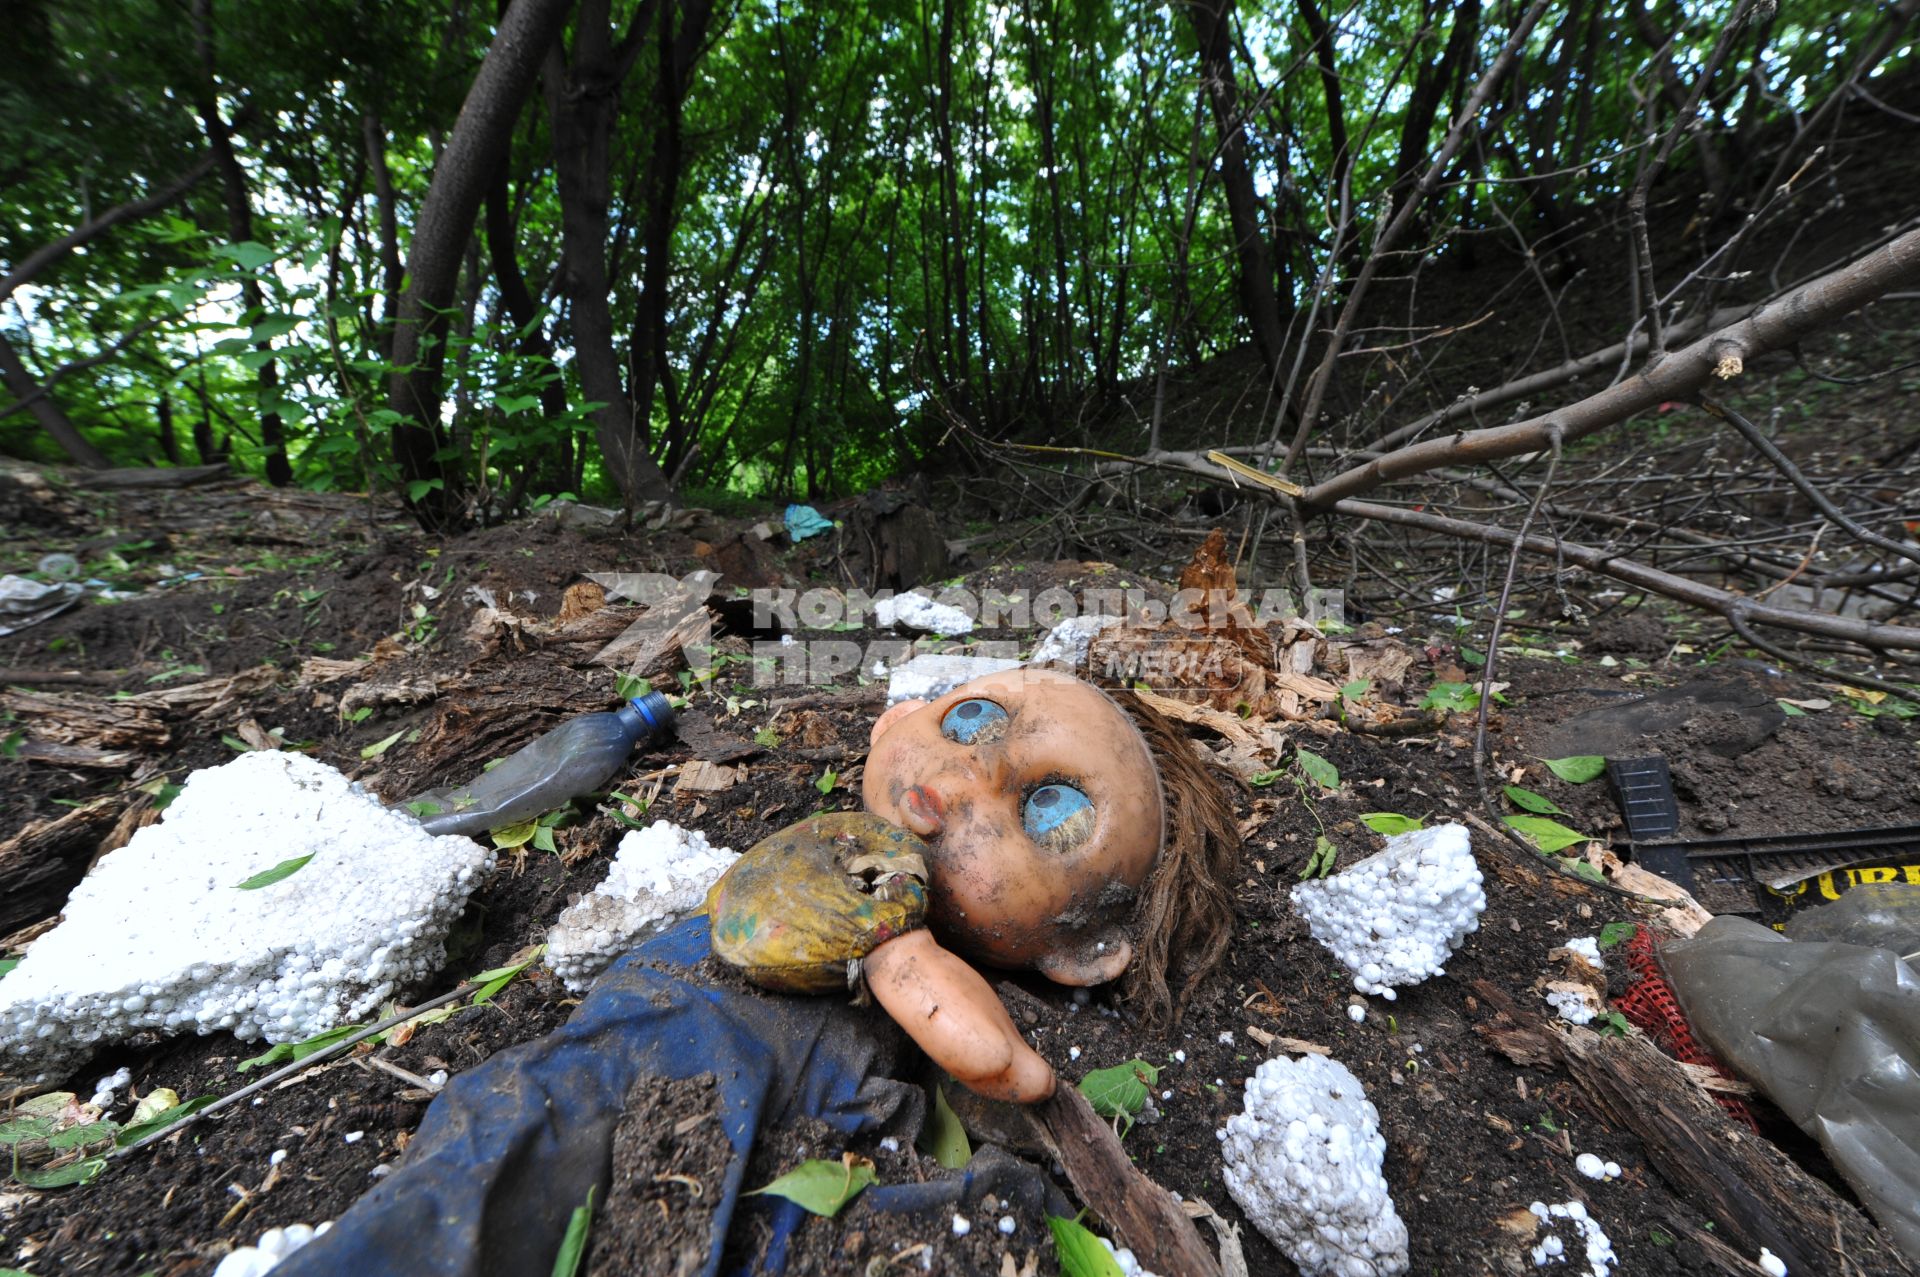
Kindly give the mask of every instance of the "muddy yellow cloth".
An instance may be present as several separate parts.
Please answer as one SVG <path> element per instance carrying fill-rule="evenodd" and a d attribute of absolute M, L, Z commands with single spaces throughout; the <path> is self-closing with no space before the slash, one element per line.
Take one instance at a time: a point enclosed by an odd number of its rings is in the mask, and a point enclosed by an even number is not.
<path fill-rule="evenodd" d="M 862 811 L 818 814 L 765 839 L 747 851 L 712 888 L 707 899 L 713 954 L 762 987 L 783 992 L 831 992 L 849 987 L 849 964 L 885 941 L 923 925 L 926 909 L 926 846 L 915 834 Z"/>

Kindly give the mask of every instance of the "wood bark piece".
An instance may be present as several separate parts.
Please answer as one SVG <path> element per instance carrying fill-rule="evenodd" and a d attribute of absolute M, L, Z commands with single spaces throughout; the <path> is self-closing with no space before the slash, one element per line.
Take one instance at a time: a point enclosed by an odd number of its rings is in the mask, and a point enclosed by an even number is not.
<path fill-rule="evenodd" d="M 272 664 L 262 664 L 228 676 L 144 692 L 129 698 L 110 703 L 118 710 L 141 709 L 154 711 L 166 716 L 184 716 L 194 719 L 202 719 L 219 714 L 273 686 L 280 677 L 280 670 Z"/>
<path fill-rule="evenodd" d="M 10 711 L 20 722 L 30 743 L 56 742 L 68 745 L 84 745 L 103 750 L 154 749 L 165 747 L 170 741 L 170 731 L 154 708 L 131 701 L 109 701 L 98 697 L 26 691 L 0 691 L 0 710 Z"/>
<path fill-rule="evenodd" d="M 1131 1250 L 1141 1266 L 1163 1277 L 1220 1277 L 1221 1269 L 1190 1219 L 1168 1192 L 1133 1166 L 1114 1131 L 1077 1088 L 1060 1083 L 1051 1098 L 1029 1109 L 1044 1141 L 1064 1168 L 1080 1199 L 1105 1222 L 1119 1244 Z"/>
<path fill-rule="evenodd" d="M 84 875 L 102 839 L 112 829 L 120 813 L 119 799 L 105 796 L 53 819 L 34 822 L 0 844 L 0 935 L 5 935 L 59 912 L 70 892 Z"/>
<path fill-rule="evenodd" d="M 1635 1133 L 1649 1162 L 1679 1197 L 1717 1222 L 1717 1236 L 1746 1256 L 1757 1255 L 1763 1246 L 1785 1261 L 1790 1272 L 1839 1272 L 1843 1255 L 1864 1272 L 1911 1273 L 1897 1250 L 1863 1214 L 1806 1172 L 1768 1141 L 1735 1124 L 1682 1067 L 1642 1037 L 1604 1038 L 1588 1029 L 1556 1025 L 1517 1004 L 1497 985 L 1480 979 L 1474 991 L 1502 1016 L 1477 1030 L 1514 1063 L 1538 1067 L 1556 1065 L 1567 1069 L 1587 1106 L 1606 1124 Z"/>

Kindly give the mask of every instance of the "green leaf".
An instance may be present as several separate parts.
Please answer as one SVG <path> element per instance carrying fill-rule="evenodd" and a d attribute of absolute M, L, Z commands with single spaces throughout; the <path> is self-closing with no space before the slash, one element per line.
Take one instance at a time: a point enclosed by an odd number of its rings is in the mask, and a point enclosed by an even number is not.
<path fill-rule="evenodd" d="M 256 1067 L 297 1062 L 317 1053 L 362 1030 L 366 1026 L 351 1024 L 330 1029 L 299 1043 L 278 1043 L 261 1055 L 239 1062 L 236 1066 L 237 1071 L 244 1073 Z"/>
<path fill-rule="evenodd" d="M 103 1156 L 82 1160 L 56 1169 L 37 1171 L 20 1167 L 16 1159 L 12 1172 L 15 1180 L 27 1187 L 42 1189 L 89 1184 L 105 1170 L 106 1160 Z"/>
<path fill-rule="evenodd" d="M 594 1198 L 597 1189 L 597 1185 L 590 1187 L 584 1204 L 574 1209 L 553 1264 L 552 1277 L 575 1277 L 584 1256 L 592 1221 Z"/>
<path fill-rule="evenodd" d="M 540 401 L 538 395 L 503 395 L 495 397 L 495 405 L 503 414 L 511 416 L 539 406 Z"/>
<path fill-rule="evenodd" d="M 475 992 L 471 1000 L 471 1005 L 480 1005 L 490 1000 L 518 975 L 545 953 L 546 945 L 540 944 L 532 947 L 525 958 L 514 963 L 486 971 L 470 977 L 468 983 L 478 983 L 483 986 Z"/>
<path fill-rule="evenodd" d="M 1602 755 L 1581 755 L 1555 759 L 1542 760 L 1549 770 L 1557 777 L 1570 783 L 1583 784 L 1591 781 L 1604 773 L 1606 760 Z"/>
<path fill-rule="evenodd" d="M 1630 922 L 1612 922 L 1602 927 L 1598 939 L 1598 946 L 1603 949 L 1612 947 L 1620 943 L 1631 940 L 1637 932 L 1638 928 L 1637 924 Z"/>
<path fill-rule="evenodd" d="M 1419 706 L 1421 710 L 1438 709 L 1448 713 L 1464 713 L 1477 709 L 1479 705 L 1479 693 L 1473 685 L 1462 682 L 1444 682 L 1434 684 L 1425 695 Z"/>
<path fill-rule="evenodd" d="M 1394 835 L 1419 830 L 1424 827 L 1422 820 L 1397 813 L 1385 812 L 1363 813 L 1359 818 L 1372 831 L 1384 835 Z"/>
<path fill-rule="evenodd" d="M 1544 815 L 1562 815 L 1567 814 L 1549 799 L 1535 792 L 1516 785 L 1505 785 L 1504 791 L 1508 798 L 1517 806 L 1528 812 Z"/>
<path fill-rule="evenodd" d="M 491 830 L 489 836 L 497 849 L 514 849 L 525 845 L 533 839 L 538 829 L 537 820 L 531 819 Z"/>
<path fill-rule="evenodd" d="M 871 1162 L 848 1153 L 838 1163 L 817 1159 L 807 1160 L 761 1189 L 747 1190 L 746 1195 L 768 1194 L 786 1198 L 814 1214 L 831 1218 L 877 1178 Z"/>
<path fill-rule="evenodd" d="M 823 795 L 830 793 L 834 788 L 838 780 L 838 773 L 829 767 L 820 778 L 814 783 L 814 787 Z"/>
<path fill-rule="evenodd" d="M 542 824 L 536 827 L 532 840 L 532 845 L 538 850 L 554 854 L 558 854 L 552 827 Z"/>
<path fill-rule="evenodd" d="M 1363 678 L 1353 680 L 1343 685 L 1340 689 L 1340 694 L 1343 700 L 1350 701 L 1358 700 L 1366 694 L 1372 688 L 1372 680 Z"/>
<path fill-rule="evenodd" d="M 266 342 L 285 335 L 295 329 L 301 321 L 297 316 L 277 315 L 265 318 L 253 325 L 249 338 L 252 343 Z"/>
<path fill-rule="evenodd" d="M 932 1117 L 925 1134 L 924 1143 L 927 1152 L 942 1166 L 949 1169 L 963 1169 L 970 1160 L 973 1153 L 964 1127 L 946 1099 L 943 1086 L 935 1085 L 934 1090 L 934 1103 Z"/>
<path fill-rule="evenodd" d="M 1481 652 L 1463 645 L 1460 649 L 1460 655 L 1463 666 L 1471 668 L 1483 668 L 1487 660 L 1485 654 Z"/>
<path fill-rule="evenodd" d="M 1786 716 L 1793 717 L 1806 716 L 1806 711 L 1797 705 L 1785 700 L 1778 700 L 1778 704 Z"/>
<path fill-rule="evenodd" d="M 1557 822 L 1542 816 L 1524 815 L 1510 815 L 1505 818 L 1505 823 L 1523 835 L 1543 852 L 1557 852 L 1575 844 L 1591 840 L 1587 836 Z"/>
<path fill-rule="evenodd" d="M 20 964 L 21 959 L 17 958 L 9 958 L 5 959 L 0 959 L 0 978 L 4 978 L 9 973 Z"/>
<path fill-rule="evenodd" d="M 444 480 L 440 478 L 431 479 L 416 479 L 408 481 L 406 488 L 409 500 L 418 502 L 429 492 L 440 489 L 444 487 Z"/>
<path fill-rule="evenodd" d="M 774 748 L 780 744 L 780 738 L 770 725 L 757 730 L 753 738 L 757 744 L 765 748 Z"/>
<path fill-rule="evenodd" d="M 1339 848 L 1326 837 L 1321 835 L 1317 837 L 1315 850 L 1299 874 L 1299 878 L 1324 878 L 1333 870 Z"/>
<path fill-rule="evenodd" d="M 1323 757 L 1311 751 L 1301 748 L 1296 748 L 1296 756 L 1305 774 L 1325 791 L 1333 792 L 1340 788 L 1340 773 L 1332 763 Z"/>
<path fill-rule="evenodd" d="M 1254 774 L 1247 779 L 1250 786 L 1263 788 L 1271 786 L 1275 781 L 1282 777 L 1284 773 L 1278 770 L 1266 770 Z"/>
<path fill-rule="evenodd" d="M 126 1147 L 149 1135 L 164 1129 L 214 1103 L 218 1097 L 214 1095 L 204 1095 L 170 1107 L 148 1120 L 122 1128 L 115 1137 L 117 1147 Z"/>
<path fill-rule="evenodd" d="M 1597 866 L 1586 860 L 1576 859 L 1571 862 L 1569 867 L 1575 876 L 1590 882 L 1599 883 L 1604 881 L 1604 875 Z"/>
<path fill-rule="evenodd" d="M 1091 1071 L 1077 1085 L 1099 1115 L 1106 1117 L 1131 1117 L 1138 1114 L 1144 1106 L 1148 1095 L 1148 1087 L 1157 1080 L 1159 1068 L 1141 1059 L 1136 1058 L 1108 1068 Z"/>
<path fill-rule="evenodd" d="M 272 248 L 253 241 L 242 241 L 237 243 L 214 245 L 211 251 L 213 255 L 229 259 L 245 270 L 256 272 L 275 261 L 279 255 Z"/>
<path fill-rule="evenodd" d="M 1075 1220 L 1049 1216 L 1047 1222 L 1055 1241 L 1062 1277 L 1125 1277 L 1114 1256 L 1100 1238 Z"/>
<path fill-rule="evenodd" d="M 360 751 L 360 757 L 364 760 L 370 760 L 378 757 L 385 753 L 390 747 L 399 741 L 405 733 L 405 728 L 379 741 L 364 747 Z"/>
<path fill-rule="evenodd" d="M 303 856 L 288 859 L 235 885 L 237 890 L 256 890 L 280 881 L 292 875 L 306 865 L 318 853 L 310 853 Z"/>

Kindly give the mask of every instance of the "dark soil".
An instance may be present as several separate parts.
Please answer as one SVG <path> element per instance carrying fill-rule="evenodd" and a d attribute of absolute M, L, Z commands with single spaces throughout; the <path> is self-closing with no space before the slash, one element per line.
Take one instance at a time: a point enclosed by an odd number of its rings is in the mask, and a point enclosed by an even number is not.
<path fill-rule="evenodd" d="M 1139 1168 L 1163 1185 L 1240 1223 L 1251 1272 L 1287 1272 L 1286 1262 L 1244 1221 L 1223 1187 L 1216 1131 L 1240 1106 L 1241 1083 L 1267 1055 L 1257 1032 L 1318 1043 L 1356 1072 L 1382 1114 L 1389 1184 L 1412 1237 L 1415 1272 L 1502 1270 L 1525 1254 L 1501 1221 L 1533 1200 L 1585 1199 L 1632 1273 L 1686 1273 L 1698 1264 L 1675 1221 L 1698 1222 L 1629 1135 L 1593 1119 L 1563 1076 L 1512 1066 L 1475 1032 L 1490 1016 L 1468 990 L 1483 978 L 1526 998 L 1558 942 L 1634 916 L 1620 899 L 1593 892 L 1478 838 L 1491 906 L 1449 972 L 1350 1022 L 1351 981 L 1295 919 L 1286 898 L 1323 830 L 1350 864 L 1379 845 L 1357 817 L 1386 809 L 1436 819 L 1475 809 L 1468 715 L 1425 737 L 1391 742 L 1322 725 L 1299 738 L 1341 770 L 1339 793 L 1297 787 L 1289 775 L 1239 798 L 1245 849 L 1233 958 L 1170 1034 L 1147 1035 L 1101 991 L 1085 1002 L 1035 977 L 1007 977 L 1001 992 L 1035 1045 L 1067 1079 L 1137 1056 L 1160 1067 L 1155 1110 L 1126 1137 Z M 432 718 L 433 702 L 346 723 L 291 673 L 322 633 L 340 654 L 396 634 L 419 666 L 543 686 L 561 677 L 548 652 L 502 653 L 474 663 L 460 640 L 475 583 L 550 615 L 577 571 L 644 562 L 682 569 L 697 561 L 687 540 L 591 538 L 533 523 L 435 544 L 388 525 L 379 541 L 334 563 L 263 569 L 242 586 L 179 586 L 152 603 L 89 606 L 16 639 L 9 660 L 29 668 L 70 668 L 50 639 L 90 633 L 87 668 L 124 670 L 122 687 L 142 687 L 159 649 L 99 620 L 143 605 L 168 636 L 248 618 L 260 632 L 242 656 L 208 645 L 208 670 L 245 668 L 284 640 L 286 678 L 244 711 L 334 764 L 401 793 L 436 770 L 424 746 L 363 762 L 362 747 Z M 140 1155 L 86 1187 L 24 1199 L 3 1224 L 7 1260 L 31 1272 L 206 1273 L 217 1256 L 270 1226 L 335 1217 L 402 1155 L 428 1097 L 352 1055 Z M 1734 670 L 1775 697 L 1834 700 L 1832 708 L 1787 719 L 1733 759 L 1716 752 L 1712 714 L 1645 742 L 1670 757 L 1689 830 L 1708 832 L 1722 819 L 1751 831 L 1844 827 L 1920 817 L 1910 727 L 1890 715 L 1868 720 L 1810 681 Z M 661 788 L 652 810 L 740 849 L 818 808 L 852 807 L 874 701 L 856 692 L 757 686 L 744 656 L 691 696 L 684 742 L 635 758 L 633 777 L 703 754 L 748 751 L 734 787 L 705 797 Z M 618 1143 L 615 1191 L 596 1218 L 593 1271 L 672 1272 L 707 1244 L 707 1220 L 690 1184 L 711 1185 L 725 1159 L 707 1086 L 639 1087 Z M 1563 720 L 1697 677 L 1700 667 L 1506 658 L 1507 701 L 1491 722 L 1499 771 L 1561 804 L 1571 825 L 1602 836 L 1618 822 L 1602 784 L 1566 785 L 1537 764 L 1535 743 Z M 958 1237 L 950 1220 L 887 1216 L 855 1207 L 801 1228 L 789 1272 L 863 1272 L 871 1260 L 921 1262 L 944 1274 L 1055 1266 L 1041 1208 L 997 1198 L 971 1207 L 978 1226 Z M 583 808 L 551 854 L 512 859 L 478 895 L 439 989 L 538 940 L 570 898 L 594 884 L 622 829 L 607 813 Z M 466 1010 L 379 1054 L 413 1074 L 462 1070 L 556 1025 L 570 1009 L 563 989 L 534 971 L 487 1007 Z M 184 1096 L 223 1093 L 244 1082 L 235 1064 L 256 1051 L 221 1037 L 135 1043 L 102 1053 L 74 1075 L 73 1090 L 125 1063 L 140 1091 L 165 1084 Z M 762 1184 L 807 1157 L 867 1156 L 887 1183 L 946 1174 L 917 1149 L 841 1140 L 820 1128 L 770 1131 L 757 1148 L 747 1182 Z M 7 762 L 8 830 L 64 809 L 52 800 L 113 792 L 126 778 Z M 1137 570 L 1080 562 L 984 569 L 961 583 L 1036 588 L 1113 577 L 1166 589 Z M 170 776 L 233 756 L 208 723 L 160 762 Z M 1625 1179 L 1597 1185 L 1573 1173 L 1572 1154 L 1591 1151 L 1622 1163 Z M 429 573 L 434 634 L 406 638 L 407 613 L 388 600 L 417 599 Z M 1410 681 L 1416 688 L 1451 670 L 1458 648 L 1438 640 Z M 605 672 L 576 674 L 576 710 L 606 703 Z M 342 600 L 332 613 L 272 604 L 281 591 Z M 746 1211 L 730 1243 L 751 1253 L 754 1215 Z M 1872 1255 L 1853 1257 L 1867 1273 L 1893 1270 Z M 756 746 L 753 733 L 771 723 L 779 743 Z M 246 492 L 200 496 L 232 506 Z"/>
<path fill-rule="evenodd" d="M 170 744 L 121 765 L 77 768 L 0 755 L 0 842 L 93 798 L 146 805 L 162 784 L 231 758 L 246 719 L 393 798 L 473 771 L 563 717 L 613 703 L 613 673 L 542 646 L 476 648 L 463 636 L 482 599 L 530 620 L 551 620 L 582 573 L 748 564 L 758 583 L 857 584 L 833 536 L 782 549 L 738 539 L 754 519 L 698 519 L 661 532 L 573 531 L 548 516 L 443 539 L 420 535 L 393 504 L 234 483 L 182 492 L 106 495 L 58 486 L 49 501 L 4 507 L 0 570 L 25 571 L 54 549 L 130 599 L 95 600 L 0 642 L 6 679 L 73 673 L 46 689 L 105 699 L 271 665 L 271 686 L 208 720 L 172 720 Z M 1473 716 L 1457 715 L 1421 737 L 1383 740 L 1325 721 L 1291 729 L 1343 777 L 1332 794 L 1286 772 L 1236 796 L 1244 840 L 1232 957 L 1169 1033 L 1147 1034 L 1101 990 L 1086 999 L 1029 975 L 1001 978 L 1002 1000 L 1064 1080 L 1139 1056 L 1159 1068 L 1154 1108 L 1125 1138 L 1141 1171 L 1238 1226 L 1251 1274 L 1293 1271 L 1224 1191 L 1217 1134 L 1274 1036 L 1320 1045 L 1356 1073 L 1382 1116 L 1387 1176 L 1419 1274 L 1534 1271 L 1511 1217 L 1534 1201 L 1584 1200 L 1635 1277 L 1706 1270 L 1698 1212 L 1634 1136 L 1596 1117 L 1563 1074 L 1509 1063 L 1480 1034 L 1494 1015 L 1470 990 L 1481 979 L 1536 1008 L 1551 948 L 1637 916 L 1634 906 L 1476 833 L 1490 907 L 1446 973 L 1351 1021 L 1352 981 L 1295 918 L 1287 898 L 1323 833 L 1345 867 L 1380 846 L 1360 816 L 1386 810 L 1436 820 L 1483 812 L 1471 763 Z M 1489 718 L 1495 780 L 1549 797 L 1581 833 L 1618 836 L 1620 819 L 1604 783 L 1566 784 L 1540 764 L 1550 738 L 1572 719 L 1705 678 L 1739 684 L 1746 708 L 1705 705 L 1627 743 L 1669 759 L 1684 836 L 1811 831 L 1920 822 L 1916 719 L 1836 692 L 1827 680 L 1736 665 L 1724 628 L 1572 575 L 1523 587 L 1497 668 L 1506 699 Z M 0 1263 L 29 1273 L 206 1275 L 222 1254 L 273 1226 L 335 1218 L 403 1155 L 429 1096 L 368 1058 L 420 1075 L 460 1072 L 560 1024 L 574 1001 L 536 966 L 497 996 L 374 1052 L 362 1048 L 117 1164 L 91 1185 L 42 1194 L 0 1185 Z M 816 810 L 855 807 L 875 690 L 766 683 L 739 618 L 712 683 L 686 685 L 681 739 L 636 757 L 619 790 L 739 851 Z M 1002 550 L 957 582 L 970 590 L 1139 587 L 1161 595 L 1216 515 L 1250 533 L 1254 515 L 1171 483 L 1141 488 L 1133 514 L 979 511 Z M 725 1159 L 710 1090 L 697 1082 L 637 1088 L 615 1152 L 616 1189 L 595 1217 L 590 1272 L 672 1272 L 710 1239 L 701 1196 Z M 1053 1274 L 1059 1265 L 1043 1218 L 1072 1194 L 1048 1205 L 996 1188 L 965 1208 L 972 1227 L 851 1207 L 802 1226 L 790 1251 L 789 1273 Z M 1353 613 L 1394 621 L 1420 653 L 1406 701 L 1435 683 L 1474 680 L 1505 558 L 1462 550 L 1407 557 L 1358 535 L 1325 547 L 1321 578 L 1345 584 Z M 474 897 L 439 978 L 405 995 L 426 998 L 542 939 L 562 908 L 599 881 L 625 826 L 605 807 L 582 801 L 549 852 L 514 854 Z M 1840 393 L 1808 382 L 1786 354 L 1755 361 L 1738 390 L 1811 424 L 1788 449 L 1873 459 L 1912 443 L 1911 393 L 1891 377 Z M 1707 445 L 1676 444 L 1646 475 L 1617 476 L 1603 455 L 1568 458 L 1555 500 L 1642 509 L 1684 483 L 1700 483 L 1701 528 L 1782 515 L 1779 483 L 1740 487 Z M 252 1078 L 237 1066 L 261 1048 L 216 1037 L 134 1042 L 99 1053 L 64 1084 L 85 1097 L 97 1077 L 128 1066 L 138 1093 L 169 1086 L 185 1097 L 228 1093 Z M 1836 153 L 1893 166 L 1842 213 L 1810 219 L 1792 258 L 1864 238 L 1907 210 L 1913 150 L 1884 116 L 1852 117 Z M 758 1187 L 808 1157 L 868 1157 L 885 1184 L 949 1174 L 916 1147 L 842 1138 L 806 1123 L 762 1133 L 746 1177 Z M 1502 300 L 1497 321 L 1462 329 L 1450 382 L 1426 384 L 1398 415 L 1501 380 L 1544 331 L 1532 304 Z M 1205 445 L 1257 437 L 1271 413 L 1232 371 L 1246 358 L 1171 388 L 1167 419 Z M 1423 281 L 1420 322 L 1464 324 L 1486 308 L 1486 290 L 1450 259 Z M 1848 323 L 1865 373 L 1892 365 L 1899 309 Z M 1563 314 L 1571 347 L 1618 336 L 1618 310 L 1596 286 L 1590 308 Z M 699 758 L 739 768 L 729 789 L 680 793 L 667 770 Z M 975 1160 L 1020 1157 L 1053 1174 L 1011 1127 L 979 1124 Z M 378 649 L 381 672 L 326 682 L 301 677 L 310 658 L 355 659 Z M 422 689 L 342 714 L 343 695 L 402 674 Z M 1620 1162 L 1624 1178 L 1595 1184 L 1572 1169 L 1582 1151 Z M 728 1237 L 732 1255 L 756 1255 L 756 1215 L 745 1210 Z M 1885 1249 L 1846 1257 L 1862 1275 L 1905 1271 Z M 1581 245 L 1590 275 L 1609 278 L 1610 246 Z M 1788 1151 L 1824 1176 L 1817 1149 L 1789 1132 Z M 825 636 L 861 644 L 900 640 L 867 627 Z M 1265 571 L 1288 553 L 1269 527 Z M 1669 222 L 1686 216 L 1677 196 L 1654 211 Z M 943 487 L 935 511 L 972 508 Z M 1789 716 L 1777 702 L 1827 703 Z"/>

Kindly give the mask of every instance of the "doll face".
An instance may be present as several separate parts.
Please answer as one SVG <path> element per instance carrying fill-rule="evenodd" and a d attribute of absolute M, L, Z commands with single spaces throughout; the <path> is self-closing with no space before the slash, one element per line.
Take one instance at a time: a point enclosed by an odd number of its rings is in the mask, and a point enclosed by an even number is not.
<path fill-rule="evenodd" d="M 1124 927 L 1138 889 L 1147 878 L 1160 851 L 1163 819 L 1160 780 L 1147 745 L 1122 709 L 1092 685 L 1053 670 L 1016 670 L 975 680 L 930 703 L 913 701 L 894 706 L 876 722 L 862 786 L 867 810 L 913 831 L 931 845 L 930 919 L 936 931 L 977 958 L 1003 966 L 1035 966 L 1062 984 L 1090 984 L 1116 977 L 1132 957 Z"/>

